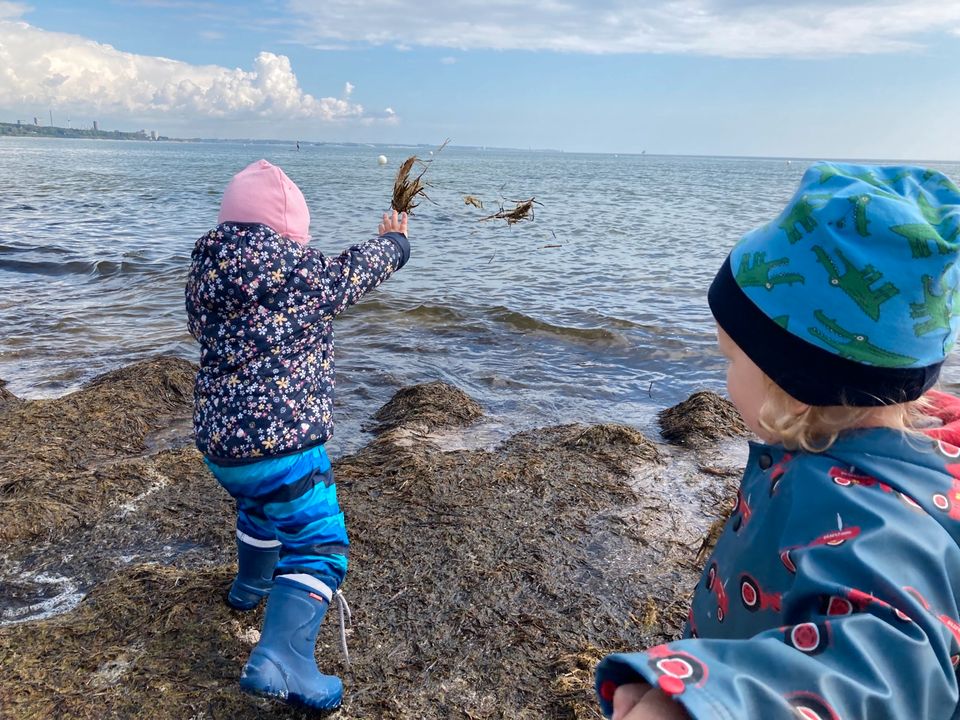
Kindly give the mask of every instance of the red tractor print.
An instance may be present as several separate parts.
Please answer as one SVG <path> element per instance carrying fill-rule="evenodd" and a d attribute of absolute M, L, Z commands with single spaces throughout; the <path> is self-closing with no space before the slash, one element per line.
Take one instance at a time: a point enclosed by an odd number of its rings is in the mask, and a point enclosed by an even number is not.
<path fill-rule="evenodd" d="M 740 579 L 740 592 L 742 603 L 749 611 L 753 612 L 769 609 L 779 612 L 781 609 L 781 593 L 775 593 L 764 591 L 756 580 L 751 575 L 744 573 Z"/>
<path fill-rule="evenodd" d="M 796 566 L 792 555 L 796 550 L 824 545 L 826 546 L 835 547 L 842 545 L 847 541 L 858 537 L 861 531 L 857 525 L 852 527 L 844 528 L 829 532 L 821 536 L 804 546 L 796 546 L 782 550 L 780 553 L 780 558 L 783 564 L 789 572 L 796 573 Z"/>
<path fill-rule="evenodd" d="M 717 612 L 717 620 L 722 623 L 729 612 L 729 599 L 725 590 L 725 582 L 719 577 L 717 564 L 715 562 L 710 565 L 707 573 L 706 582 L 706 589 L 716 594 L 718 607 Z"/>
<path fill-rule="evenodd" d="M 808 622 L 784 628 L 784 640 L 786 644 L 807 654 L 818 654 L 828 647 L 830 643 L 830 627 L 828 622 L 818 623 Z"/>
<path fill-rule="evenodd" d="M 798 717 L 804 720 L 839 720 L 837 714 L 825 700 L 817 695 L 807 692 L 798 692 L 787 696 L 786 699 Z"/>
<path fill-rule="evenodd" d="M 960 448 L 943 440 L 937 440 L 937 446 L 941 454 L 949 458 L 956 458 L 960 457 Z"/>
<path fill-rule="evenodd" d="M 854 604 L 847 598 L 833 595 L 827 596 L 826 595 L 821 597 L 820 610 L 823 614 L 830 616 L 844 616 L 852 614 L 855 611 Z"/>
<path fill-rule="evenodd" d="M 928 602 L 922 594 L 916 589 L 910 586 L 906 586 L 902 589 L 917 600 L 926 611 L 931 611 L 931 607 Z"/>
<path fill-rule="evenodd" d="M 662 687 L 666 685 L 666 689 L 669 694 L 679 694 L 687 686 L 701 687 L 706 681 L 708 676 L 708 669 L 706 665 L 689 653 L 671 649 L 665 645 L 660 645 L 647 651 L 649 667 L 660 675 L 661 682 L 657 683 Z M 672 682 L 666 683 L 662 682 L 665 677 L 671 678 Z"/>
<path fill-rule="evenodd" d="M 848 470 L 837 466 L 829 468 L 828 475 L 834 483 L 842 487 L 876 487 L 886 493 L 894 494 L 911 509 L 923 511 L 922 507 L 911 497 L 901 492 L 895 490 L 889 485 L 872 476 L 856 472 L 853 468 Z"/>
<path fill-rule="evenodd" d="M 907 622 L 912 621 L 907 615 L 887 602 L 867 592 L 856 589 L 850 589 L 847 593 L 846 598 L 841 598 L 834 596 L 829 598 L 829 603 L 828 608 L 831 607 L 838 612 L 828 612 L 828 614 L 849 614 L 853 612 L 863 612 L 870 604 L 875 604 L 881 607 L 893 610 L 900 619 Z M 840 612 L 845 603 L 850 607 L 849 612 Z"/>
<path fill-rule="evenodd" d="M 882 487 L 885 491 L 889 492 L 890 488 L 879 482 L 875 477 L 868 475 L 859 473 L 853 468 L 847 470 L 838 466 L 832 466 L 828 472 L 828 476 L 833 480 L 835 484 L 845 487 L 856 485 L 859 486 L 870 487 L 878 485 Z"/>
<path fill-rule="evenodd" d="M 898 492 L 899 498 L 909 507 L 914 510 L 921 512 L 925 512 L 924 508 L 914 499 L 908 495 L 902 492 Z"/>
<path fill-rule="evenodd" d="M 937 493 L 933 495 L 932 500 L 934 505 L 937 509 L 947 513 L 951 520 L 960 520 L 960 479 L 957 478 L 957 474 L 952 468 L 956 468 L 960 469 L 960 465 L 950 465 L 946 467 L 954 476 L 951 489 L 945 493 Z"/>
<path fill-rule="evenodd" d="M 752 511 L 747 499 L 743 495 L 742 489 L 738 489 L 735 504 L 733 510 L 733 514 L 734 518 L 732 527 L 734 532 L 737 532 L 748 523 L 752 515 Z"/>
<path fill-rule="evenodd" d="M 945 614 L 939 614 L 931 608 L 929 603 L 916 588 L 907 586 L 902 589 L 918 600 L 922 607 L 937 618 L 952 634 L 956 642 L 957 646 L 960 646 L 960 622 L 953 618 Z M 960 660 L 953 659 L 955 665 L 960 663 Z"/>
<path fill-rule="evenodd" d="M 679 695 L 689 686 L 700 687 L 707 681 L 708 669 L 706 665 L 692 655 L 686 652 L 673 650 L 668 645 L 658 645 L 647 650 L 648 666 L 659 675 L 656 685 L 668 695 Z M 617 689 L 617 684 L 611 680 L 605 680 L 599 688 L 600 697 L 608 703 L 612 703 Z"/>
<path fill-rule="evenodd" d="M 772 466 L 770 470 L 770 496 L 773 497 L 776 493 L 780 482 L 786 471 L 786 466 L 793 458 L 792 453 L 785 453 L 780 462 Z"/>

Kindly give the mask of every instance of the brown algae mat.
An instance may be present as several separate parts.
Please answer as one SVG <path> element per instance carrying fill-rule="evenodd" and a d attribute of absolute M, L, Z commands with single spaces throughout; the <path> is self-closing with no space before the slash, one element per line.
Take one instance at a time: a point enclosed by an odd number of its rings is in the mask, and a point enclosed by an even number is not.
<path fill-rule="evenodd" d="M 693 394 L 686 400 L 673 407 L 661 411 L 658 415 L 662 435 L 668 442 L 691 447 L 700 447 L 727 437 L 744 437 L 750 434 L 739 413 L 730 401 L 709 391 L 700 391 Z"/>
<path fill-rule="evenodd" d="M 137 457 L 147 449 L 146 441 L 150 433 L 191 411 L 195 367 L 183 360 L 161 356 L 102 375 L 81 390 L 61 398 L 23 402 L 8 400 L 0 404 L 0 543 L 79 528 L 95 520 L 111 503 L 137 496 L 151 485 L 150 477 L 140 474 L 97 471 L 113 461 Z"/>
<path fill-rule="evenodd" d="M 404 388 L 397 392 L 392 399 L 374 414 L 373 419 L 378 423 L 371 428 L 375 433 L 393 429 L 402 425 L 419 426 L 425 431 L 431 431 L 440 428 L 468 425 L 483 416 L 483 409 L 478 403 L 461 390 L 439 381 L 435 381 Z"/>
<path fill-rule="evenodd" d="M 320 668 L 343 676 L 347 689 L 341 718 L 600 718 L 592 690 L 593 667 L 606 652 L 644 646 L 677 636 L 698 571 L 696 554 L 719 506 L 729 503 L 733 481 L 700 472 L 691 451 L 656 445 L 625 425 L 567 425 L 520 432 L 492 450 L 441 451 L 427 441 L 404 445 L 393 441 L 408 423 L 433 429 L 470 424 L 482 411 L 470 398 L 449 385 L 433 383 L 403 390 L 378 415 L 382 433 L 361 450 L 334 463 L 352 544 L 351 565 L 344 589 L 354 613 L 349 638 L 352 666 L 339 653 L 335 617 L 324 622 L 317 650 Z M 74 577 L 87 594 L 75 609 L 44 619 L 0 625 L 0 718 L 303 718 L 307 713 L 240 693 L 236 680 L 256 637 L 262 613 L 237 614 L 223 600 L 234 571 L 232 506 L 181 433 L 159 449 L 150 441 L 189 418 L 189 364 L 162 358 L 113 373 L 58 401 L 10 401 L 0 405 L 0 438 L 6 438 L 5 459 L 29 453 L 31 437 L 12 426 L 30 424 L 32 407 L 46 419 L 48 442 L 30 455 L 34 478 L 8 482 L 14 463 L 0 465 L 0 507 L 38 508 L 48 501 L 55 507 L 8 536 L 0 569 L 0 601 L 15 567 Z M 120 396 L 139 382 L 144 389 L 134 399 Z M 46 403 L 74 408 L 60 417 Z M 90 418 L 95 424 L 82 430 L 71 424 Z M 70 505 L 73 493 L 88 500 Z"/>
<path fill-rule="evenodd" d="M 17 400 L 16 396 L 12 393 L 6 388 L 6 381 L 0 379 L 0 407 L 7 402 Z"/>

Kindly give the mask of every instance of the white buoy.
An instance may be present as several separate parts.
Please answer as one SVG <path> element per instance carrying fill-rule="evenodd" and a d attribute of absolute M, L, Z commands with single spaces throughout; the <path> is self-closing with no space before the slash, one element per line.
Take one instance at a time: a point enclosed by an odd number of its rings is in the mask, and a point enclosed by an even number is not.
<path fill-rule="evenodd" d="M 384 155 L 379 155 L 377 159 L 377 161 L 379 165 L 383 165 L 387 164 L 388 161 L 386 156 Z"/>

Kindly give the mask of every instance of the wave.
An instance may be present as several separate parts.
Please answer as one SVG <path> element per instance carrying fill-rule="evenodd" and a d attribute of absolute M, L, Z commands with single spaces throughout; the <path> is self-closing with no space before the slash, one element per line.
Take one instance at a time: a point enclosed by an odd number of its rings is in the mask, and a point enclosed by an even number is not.
<path fill-rule="evenodd" d="M 626 347 L 631 344 L 623 331 L 638 330 L 642 327 L 622 318 L 606 317 L 591 313 L 589 321 L 601 324 L 589 327 L 565 325 L 547 321 L 503 306 L 474 306 L 452 307 L 448 305 L 424 303 L 405 307 L 380 299 L 369 299 L 354 311 L 368 320 L 388 314 L 402 315 L 404 319 L 426 326 L 456 326 L 467 332 L 483 331 L 484 326 L 493 325 L 527 334 L 550 336 L 566 341 L 611 347 Z"/>
<path fill-rule="evenodd" d="M 582 327 L 554 324 L 502 306 L 496 306 L 487 310 L 485 314 L 493 321 L 526 332 L 556 336 L 590 344 L 599 344 L 615 346 L 627 345 L 628 341 L 620 332 L 604 327 Z"/>
<path fill-rule="evenodd" d="M 139 262 L 102 260 L 88 261 L 77 260 L 60 262 L 54 261 L 37 261 L 6 259 L 0 259 L 0 271 L 55 277 L 74 275 L 103 278 L 124 275 L 142 274 L 148 272 L 154 272 L 158 270 L 157 265 Z"/>

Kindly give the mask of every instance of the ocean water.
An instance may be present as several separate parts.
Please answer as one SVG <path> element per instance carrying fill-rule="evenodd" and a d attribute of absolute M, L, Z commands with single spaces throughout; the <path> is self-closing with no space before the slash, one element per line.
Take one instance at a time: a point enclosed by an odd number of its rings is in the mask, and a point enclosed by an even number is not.
<path fill-rule="evenodd" d="M 808 164 L 805 160 L 597 155 L 448 148 L 435 155 L 426 177 L 432 202 L 424 202 L 411 220 L 412 257 L 405 269 L 337 320 L 337 431 L 333 451 L 354 449 L 367 440 L 362 428 L 372 413 L 402 386 L 441 378 L 462 388 L 487 407 L 495 433 L 561 422 L 623 421 L 655 434 L 655 413 L 701 388 L 723 391 L 724 373 L 705 296 L 711 278 L 740 235 L 777 215 Z M 388 207 L 396 168 L 411 153 L 429 157 L 429 148 L 332 146 L 225 143 L 164 143 L 2 138 L 0 148 L 0 373 L 14 393 L 27 398 L 52 397 L 71 391 L 96 374 L 163 351 L 197 361 L 198 347 L 186 330 L 182 291 L 194 240 L 215 224 L 220 194 L 233 173 L 262 156 L 283 167 L 301 187 L 311 208 L 313 244 L 330 254 L 375 233 L 379 215 Z M 537 198 L 535 220 L 514 225 L 479 219 L 512 200 Z M 957 361 L 949 360 L 945 380 L 960 381 Z M 960 163 L 931 163 L 957 178 Z M 464 203 L 466 193 L 484 200 L 483 212 Z"/>

